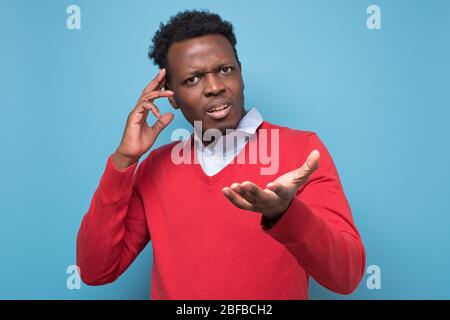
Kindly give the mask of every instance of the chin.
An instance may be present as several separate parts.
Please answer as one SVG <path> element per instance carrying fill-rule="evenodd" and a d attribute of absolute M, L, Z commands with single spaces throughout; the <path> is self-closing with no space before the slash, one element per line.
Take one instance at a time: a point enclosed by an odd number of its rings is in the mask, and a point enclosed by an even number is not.
<path fill-rule="evenodd" d="M 224 119 L 215 121 L 210 119 L 205 119 L 207 122 L 207 126 L 203 127 L 203 130 L 211 129 L 213 128 L 218 130 L 222 132 L 223 135 L 225 135 L 227 129 L 235 129 L 238 125 L 245 112 L 244 112 L 243 108 L 239 111 L 232 110 L 232 112 Z"/>

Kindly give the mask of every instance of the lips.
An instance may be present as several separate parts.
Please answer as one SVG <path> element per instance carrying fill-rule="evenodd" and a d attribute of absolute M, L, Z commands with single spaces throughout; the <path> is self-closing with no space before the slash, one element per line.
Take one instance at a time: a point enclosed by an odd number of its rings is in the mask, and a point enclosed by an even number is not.
<path fill-rule="evenodd" d="M 219 106 L 214 107 L 210 107 L 207 111 L 209 113 L 217 112 L 225 109 L 231 106 L 228 104 L 224 104 Z"/>
<path fill-rule="evenodd" d="M 232 104 L 227 101 L 220 101 L 222 102 L 217 102 L 212 105 L 209 106 L 206 111 L 207 116 L 214 120 L 220 120 L 226 118 L 230 113 L 231 109 L 231 105 Z"/>

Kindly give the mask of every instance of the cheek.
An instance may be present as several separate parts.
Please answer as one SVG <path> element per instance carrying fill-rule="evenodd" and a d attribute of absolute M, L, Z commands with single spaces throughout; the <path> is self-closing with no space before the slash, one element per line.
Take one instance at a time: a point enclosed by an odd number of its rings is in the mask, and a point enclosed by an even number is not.
<path fill-rule="evenodd" d="M 190 119 L 198 118 L 202 113 L 202 107 L 208 102 L 203 100 L 202 90 L 199 88 L 192 88 L 188 90 L 184 89 L 179 91 L 176 95 L 176 99 L 178 104 L 182 109 L 183 113 L 187 115 Z"/>
<path fill-rule="evenodd" d="M 235 91 L 242 91 L 243 87 L 243 79 L 241 74 L 237 74 L 232 80 L 231 78 L 231 85 Z"/>
<path fill-rule="evenodd" d="M 195 104 L 196 97 L 196 93 L 195 90 L 191 89 L 181 89 L 176 92 L 175 96 L 177 101 L 180 105 L 185 107 L 189 110 L 191 105 Z"/>
<path fill-rule="evenodd" d="M 241 79 L 237 79 L 237 80 L 230 83 L 229 87 L 233 94 L 236 99 L 238 99 L 242 100 L 243 94 L 243 88 L 244 90 L 243 81 L 242 83 Z"/>

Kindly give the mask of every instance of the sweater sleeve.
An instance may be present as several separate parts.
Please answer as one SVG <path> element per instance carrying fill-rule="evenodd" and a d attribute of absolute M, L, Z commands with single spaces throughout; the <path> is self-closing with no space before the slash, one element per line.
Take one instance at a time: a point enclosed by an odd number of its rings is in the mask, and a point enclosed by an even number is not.
<path fill-rule="evenodd" d="M 94 194 L 89 208 L 82 221 L 77 237 L 77 264 L 79 268 L 81 278 L 87 285 L 101 285 L 115 281 L 129 266 L 150 240 L 150 236 L 147 226 L 143 203 L 138 191 L 137 184 L 139 174 L 142 169 L 142 164 L 135 173 L 137 163 L 122 171 L 116 169 L 110 155 L 99 184 Z"/>
<path fill-rule="evenodd" d="M 288 249 L 302 267 L 319 283 L 332 291 L 343 294 L 349 294 L 355 290 L 362 278 L 365 268 L 365 251 L 359 234 L 354 224 L 350 208 L 346 198 L 336 169 L 333 161 L 325 146 L 314 132 L 308 136 L 305 158 L 301 160 L 302 165 L 308 154 L 315 149 L 319 150 L 321 156 L 318 169 L 311 175 L 307 183 L 300 188 L 288 208 L 278 220 L 268 225 L 266 219 L 261 219 L 261 227 L 265 232 Z"/>

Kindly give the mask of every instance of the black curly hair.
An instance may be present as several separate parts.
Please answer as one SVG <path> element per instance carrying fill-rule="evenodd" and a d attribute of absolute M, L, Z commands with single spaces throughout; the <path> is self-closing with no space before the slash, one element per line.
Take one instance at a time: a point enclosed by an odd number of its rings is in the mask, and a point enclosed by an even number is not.
<path fill-rule="evenodd" d="M 218 14 L 212 13 L 206 10 L 187 10 L 178 13 L 170 18 L 166 24 L 160 23 L 159 29 L 155 34 L 152 40 L 152 44 L 149 49 L 148 56 L 157 65 L 161 68 L 167 68 L 168 63 L 167 58 L 167 54 L 170 47 L 173 43 L 202 36 L 212 34 L 220 34 L 227 38 L 231 44 L 237 61 L 239 66 L 241 66 L 235 46 L 237 42 L 231 23 L 223 20 Z"/>

